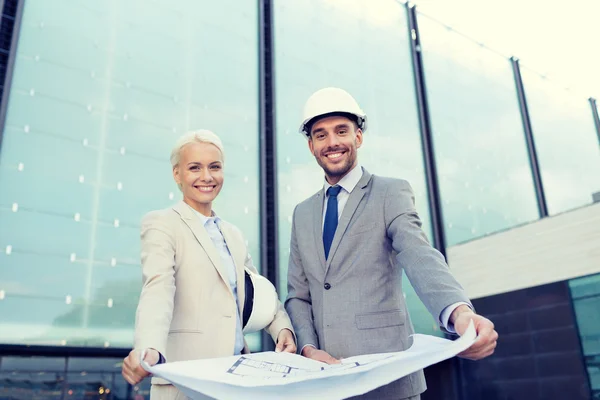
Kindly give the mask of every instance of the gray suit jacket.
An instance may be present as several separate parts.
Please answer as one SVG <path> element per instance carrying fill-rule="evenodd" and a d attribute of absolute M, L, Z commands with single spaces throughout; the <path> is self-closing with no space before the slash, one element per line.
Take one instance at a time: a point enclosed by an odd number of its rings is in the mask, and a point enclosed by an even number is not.
<path fill-rule="evenodd" d="M 374 176 L 364 170 L 362 178 L 350 195 L 341 215 L 330 251 L 329 258 L 325 260 L 322 233 L 324 194 L 322 190 L 298 205 L 294 212 L 288 273 L 288 296 L 285 306 L 296 332 L 299 351 L 307 344 L 312 344 L 338 358 L 373 353 L 402 351 L 410 347 L 409 335 L 414 333 L 402 289 L 402 274 L 403 268 L 418 295 L 438 322 L 444 308 L 456 302 L 464 301 L 470 304 L 462 288 L 452 275 L 442 255 L 430 245 L 421 227 L 421 222 L 414 207 L 414 196 L 409 183 L 403 180 Z M 370 393 L 365 398 L 386 398 L 401 399 L 422 393 L 426 388 L 423 372 L 419 371 Z"/>

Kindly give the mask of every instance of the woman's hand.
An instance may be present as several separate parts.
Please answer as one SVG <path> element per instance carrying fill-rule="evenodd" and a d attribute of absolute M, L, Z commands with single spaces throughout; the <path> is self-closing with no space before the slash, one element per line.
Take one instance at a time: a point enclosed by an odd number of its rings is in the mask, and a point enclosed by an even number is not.
<path fill-rule="evenodd" d="M 124 360 L 122 368 L 122 375 L 128 383 L 135 385 L 142 381 L 147 376 L 151 374 L 142 368 L 140 361 L 140 350 L 132 350 Z M 157 364 L 160 358 L 158 351 L 154 349 L 147 349 L 144 359 L 150 366 Z"/>
<path fill-rule="evenodd" d="M 296 353 L 297 348 L 295 343 L 294 336 L 289 329 L 282 329 L 278 335 L 275 351 L 278 352 Z"/>

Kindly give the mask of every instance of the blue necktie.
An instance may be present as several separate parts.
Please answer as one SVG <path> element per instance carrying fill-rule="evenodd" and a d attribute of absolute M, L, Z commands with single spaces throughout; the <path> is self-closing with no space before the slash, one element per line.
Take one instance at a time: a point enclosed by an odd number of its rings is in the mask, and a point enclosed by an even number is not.
<path fill-rule="evenodd" d="M 329 254 L 330 249 L 335 233 L 338 223 L 338 206 L 337 197 L 342 187 L 337 185 L 329 188 L 327 191 L 328 198 L 323 230 L 323 241 L 325 253 L 325 259 L 327 259 Z"/>

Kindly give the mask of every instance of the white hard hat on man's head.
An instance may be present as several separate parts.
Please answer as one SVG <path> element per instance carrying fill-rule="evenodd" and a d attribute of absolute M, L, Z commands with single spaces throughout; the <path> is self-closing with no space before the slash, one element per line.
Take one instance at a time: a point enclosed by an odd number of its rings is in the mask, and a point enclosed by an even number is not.
<path fill-rule="evenodd" d="M 320 118 L 332 115 L 340 115 L 347 116 L 356 121 L 359 128 L 364 132 L 367 126 L 367 117 L 354 98 L 349 93 L 342 89 L 333 87 L 327 87 L 319 90 L 311 95 L 304 105 L 304 119 L 300 127 L 300 132 L 308 138 L 310 134 L 311 127 L 316 120 Z"/>

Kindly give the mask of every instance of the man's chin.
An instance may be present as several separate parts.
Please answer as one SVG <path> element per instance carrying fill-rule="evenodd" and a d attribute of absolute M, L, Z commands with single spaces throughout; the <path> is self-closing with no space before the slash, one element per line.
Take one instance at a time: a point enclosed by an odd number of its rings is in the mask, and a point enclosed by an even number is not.
<path fill-rule="evenodd" d="M 349 172 L 350 168 L 346 166 L 341 166 L 337 168 L 325 168 L 325 171 L 328 176 L 333 177 L 339 177 L 343 176 Z"/>

